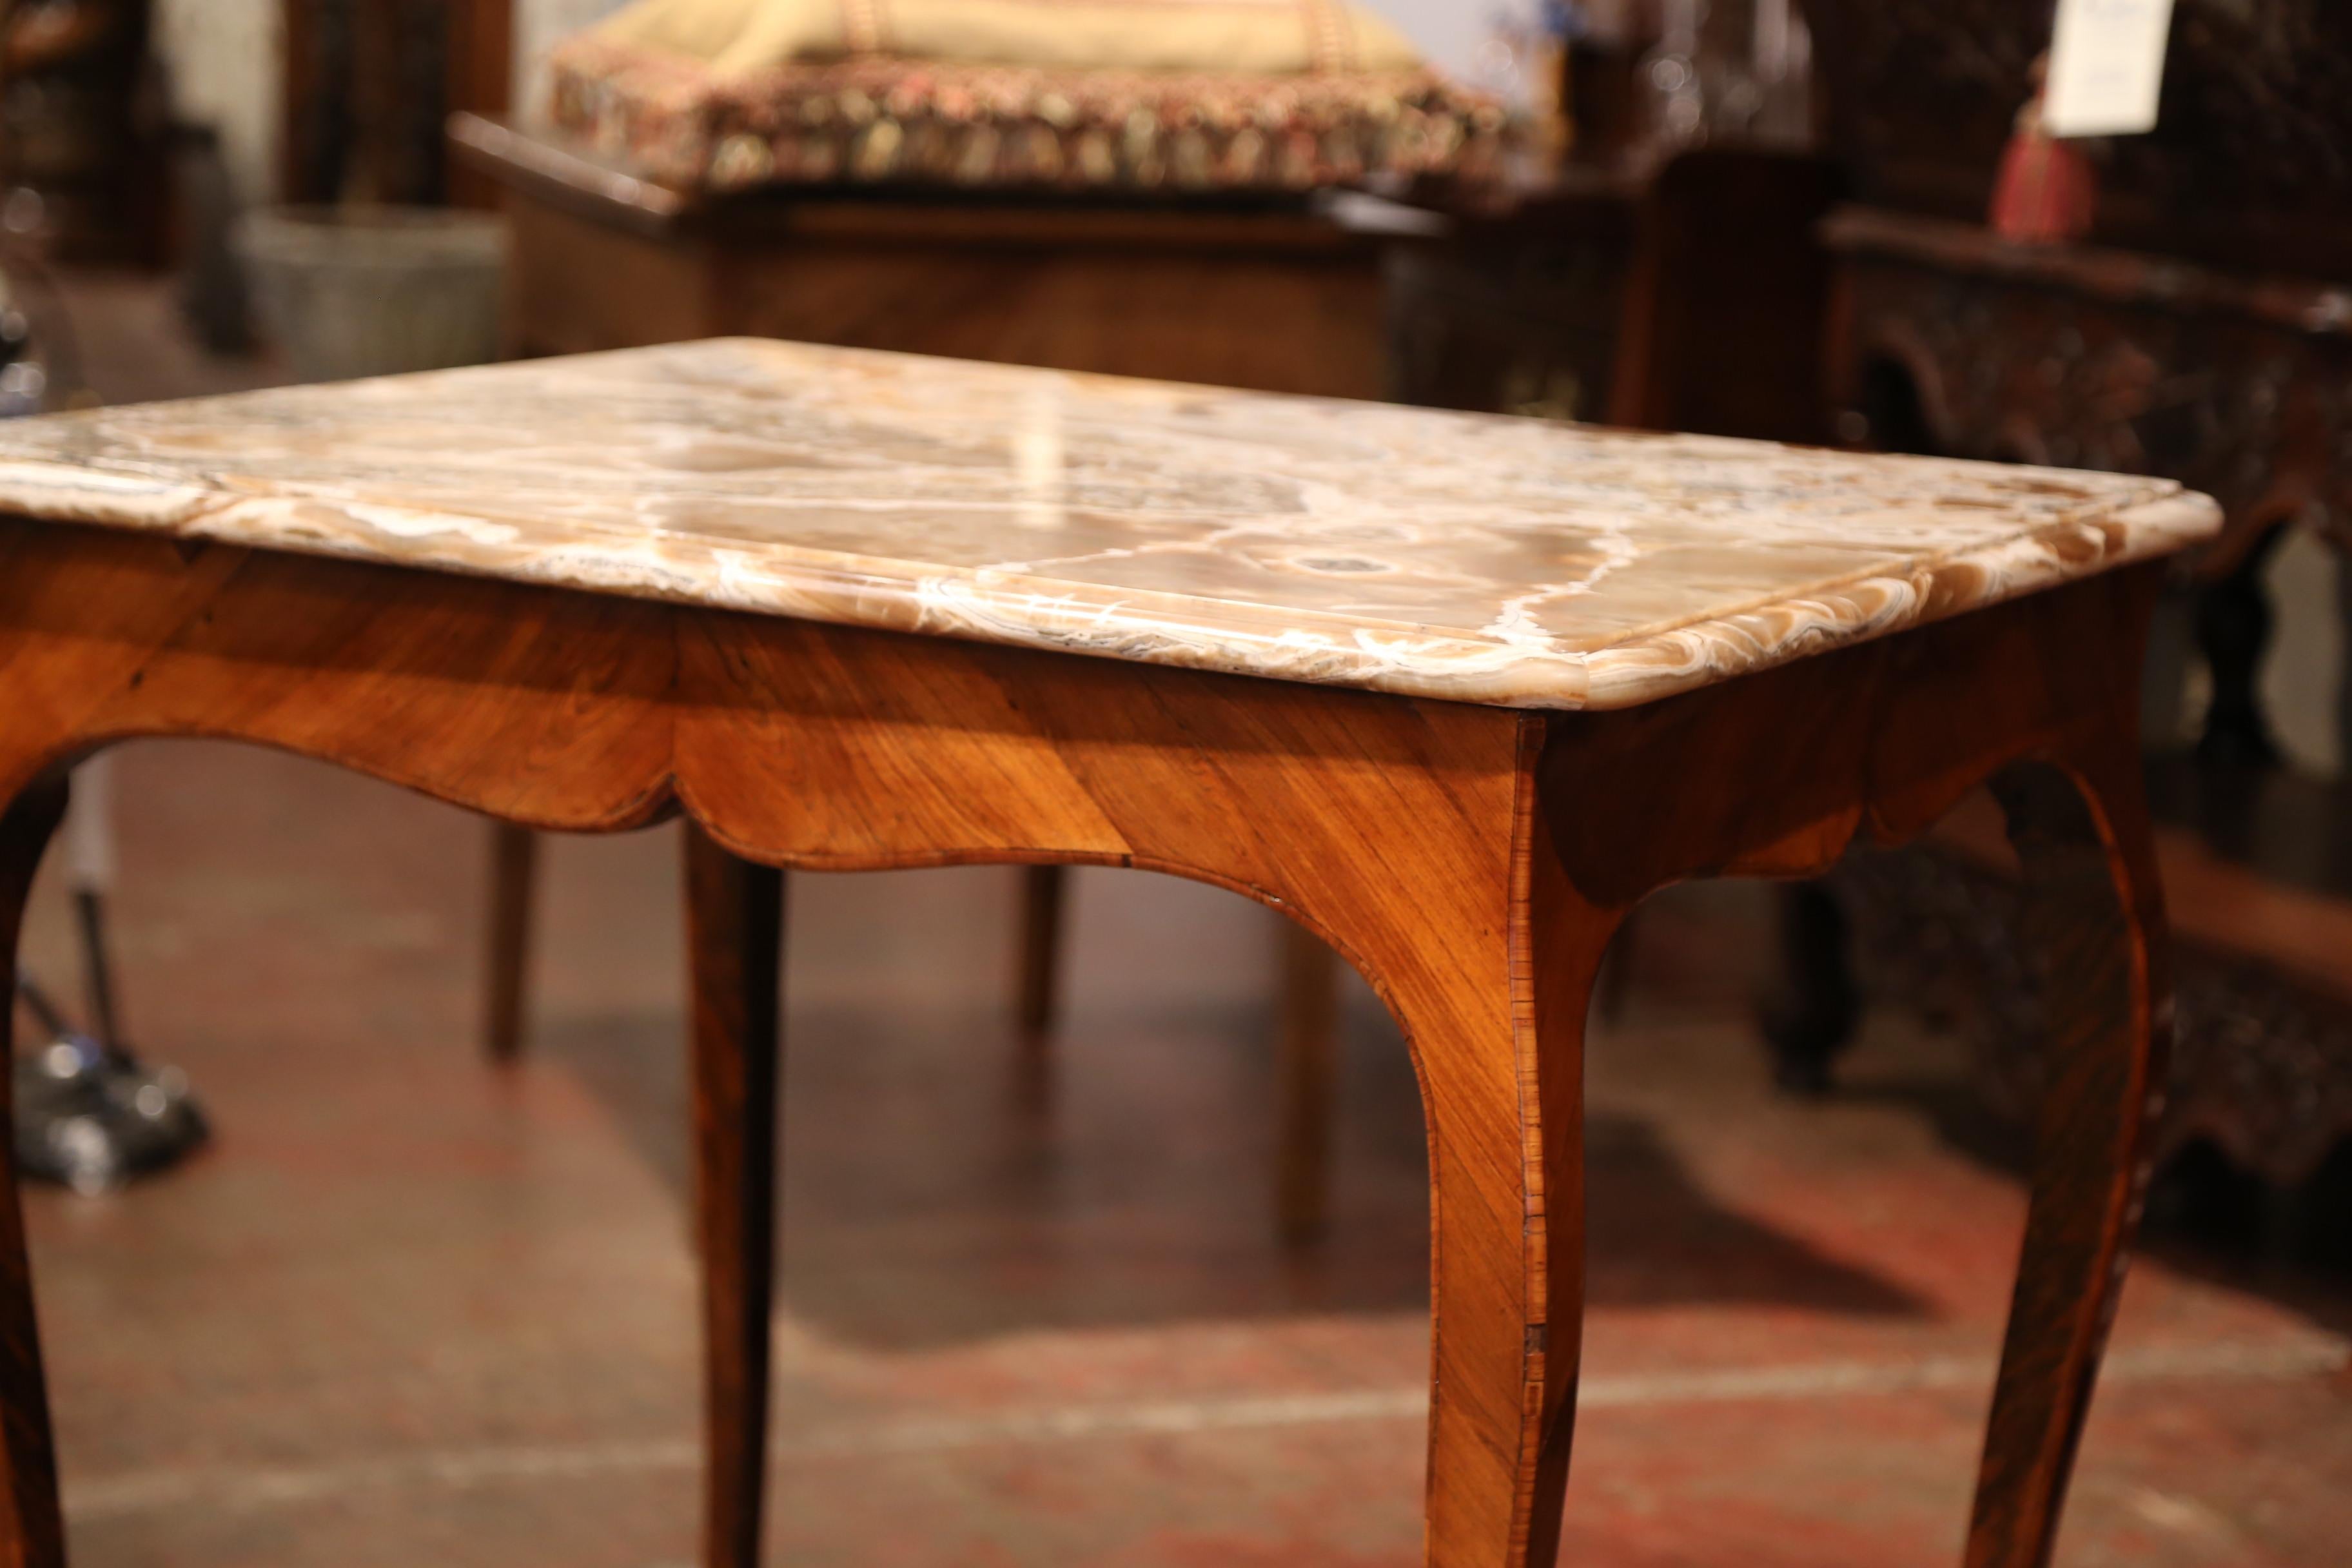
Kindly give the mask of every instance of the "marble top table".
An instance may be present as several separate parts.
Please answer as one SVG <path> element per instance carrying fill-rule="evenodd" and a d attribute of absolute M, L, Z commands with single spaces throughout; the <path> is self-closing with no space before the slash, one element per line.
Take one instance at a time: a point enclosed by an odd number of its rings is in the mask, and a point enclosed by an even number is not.
<path fill-rule="evenodd" d="M 1602 710 L 1649 700 L 2179 548 L 2216 526 L 2211 503 L 2159 479 L 1820 451 L 1247 394 L 741 339 L 106 411 L 0 428 L 0 506 L 39 515 L 858 625 L 1514 707 Z"/>
<path fill-rule="evenodd" d="M 2214 531 L 2213 506 L 2163 481 L 1601 431 L 753 342 L 722 342 L 32 420 L 0 429 L 0 951 L 13 957 L 20 905 L 76 758 L 132 735 L 229 736 L 304 752 L 530 826 L 605 831 L 687 817 L 699 1232 L 706 1282 L 707 1563 L 756 1562 L 766 1407 L 780 868 L 852 868 L 983 861 L 1130 866 L 1212 880 L 1282 910 L 1362 970 L 1403 1026 L 1424 1093 L 1433 1179 L 1433 1382 L 1425 1549 L 1444 1568 L 1549 1563 L 1561 1521 L 1581 1322 L 1581 1033 L 1593 977 L 1617 923 L 1649 891 L 1688 876 L 1816 872 L 1854 840 L 1901 841 L 1989 778 L 2009 813 L 2063 1050 L 2050 1088 L 2027 1237 L 1968 1540 L 1971 1568 L 2045 1563 L 2136 1211 L 2166 1018 L 2162 924 L 2135 757 L 2136 672 L 2164 557 Z M 13 1189 L 0 1213 L 0 1447 L 7 1545 L 31 1568 L 63 1563 L 45 1397 Z"/>

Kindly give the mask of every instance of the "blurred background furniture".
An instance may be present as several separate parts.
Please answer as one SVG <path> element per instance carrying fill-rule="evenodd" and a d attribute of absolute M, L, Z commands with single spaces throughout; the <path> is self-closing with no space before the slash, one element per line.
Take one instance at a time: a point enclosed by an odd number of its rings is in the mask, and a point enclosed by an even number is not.
<path fill-rule="evenodd" d="M 1839 172 L 1822 157 L 1801 152 L 1699 145 L 1641 169 L 1576 164 L 1499 187 L 1419 189 L 1405 200 L 1431 219 L 1425 241 L 1391 247 L 1385 269 L 1390 384 L 1397 399 L 1419 405 L 1818 444 L 1828 437 L 1819 366 L 1830 273 L 1813 232 L 1843 191 Z"/>
<path fill-rule="evenodd" d="M 449 131 L 460 159 L 502 191 L 513 237 L 507 306 L 508 353 L 519 355 L 583 352 L 738 333 L 1335 396 L 1378 397 L 1384 392 L 1379 269 L 1387 236 L 1370 220 L 1297 196 L 1149 201 L 929 190 L 882 192 L 832 186 L 714 195 L 667 187 L 555 134 L 462 114 Z"/>
<path fill-rule="evenodd" d="M 164 100 L 159 69 L 150 50 L 152 0 L 7 0 L 0 5 L 0 187 L 12 200 L 7 221 L 20 231 L 40 230 L 50 253 L 72 261 L 157 263 L 163 251 L 165 214 Z"/>
<path fill-rule="evenodd" d="M 514 0 L 278 0 L 284 58 L 279 110 L 278 199 L 285 204 L 487 205 L 490 192 L 447 157 L 444 123 L 451 112 L 500 112 L 508 106 L 513 75 Z"/>
<path fill-rule="evenodd" d="M 2345 850 L 2352 793 L 2285 764 L 2259 697 L 2273 619 L 2264 574 L 2287 529 L 2310 526 L 2338 545 L 2352 535 L 2352 12 L 2315 0 L 2182 0 L 2176 13 L 2158 131 L 2105 143 L 2095 230 L 2081 246 L 2013 246 L 1980 226 L 2000 151 L 2048 35 L 2049 7 L 1992 1 L 1810 0 L 1833 152 L 1859 200 L 1823 226 L 1837 277 L 1825 370 L 1838 438 L 1879 448 L 2169 475 L 2223 500 L 2229 523 L 2177 605 L 2210 679 L 2195 745 L 2173 750 L 2182 664 L 2159 658 L 2150 673 L 2151 782 L 2183 947 L 2179 1044 L 2164 1150 L 2208 1144 L 2283 1189 L 2311 1182 L 2352 1131 L 2352 865 Z M 2018 1085 L 2046 1069 L 2031 1043 L 2031 1001 L 1997 950 L 2004 884 L 1964 847 L 1856 869 L 1790 899 L 1791 991 L 1769 1028 L 1784 1082 L 1819 1088 L 1856 1014 L 1843 935 L 1852 926 L 1889 990 L 1933 1011 L 1967 1015 L 1992 1104 L 2015 1107 Z"/>

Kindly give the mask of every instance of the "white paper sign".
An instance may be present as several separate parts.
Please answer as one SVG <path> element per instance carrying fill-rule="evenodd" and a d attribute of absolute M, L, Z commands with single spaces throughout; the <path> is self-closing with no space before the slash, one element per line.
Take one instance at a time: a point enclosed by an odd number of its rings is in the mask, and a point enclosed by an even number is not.
<path fill-rule="evenodd" d="M 2043 127 L 2053 137 L 2075 137 L 2144 132 L 2155 127 L 2173 0 L 2059 0 L 2049 60 L 2043 110 Z"/>

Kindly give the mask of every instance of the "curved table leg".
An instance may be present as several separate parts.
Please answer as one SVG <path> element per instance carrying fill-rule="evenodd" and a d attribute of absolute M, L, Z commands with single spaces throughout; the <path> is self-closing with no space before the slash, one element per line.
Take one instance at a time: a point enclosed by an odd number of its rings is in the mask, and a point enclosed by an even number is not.
<path fill-rule="evenodd" d="M 63 1568 L 66 1557 L 53 1441 L 14 1159 L 0 1160 L 0 1467 L 5 1467 L 6 1519 L 0 1521 L 0 1559 L 10 1568 Z M 61 779 L 29 789 L 0 814 L 0 957 L 6 968 L 5 1001 L 0 1007 L 0 1113 L 8 1110 L 9 1063 L 13 1062 L 16 969 L 24 906 L 38 862 L 65 810 L 67 790 Z M 11 1123 L 0 1115 L 0 1129 Z"/>
<path fill-rule="evenodd" d="M 776 1186 L 782 872 L 734 858 L 690 823 L 686 828 L 686 885 L 689 952 L 697 1219 L 702 1279 L 706 1411 L 704 1562 L 708 1568 L 755 1568 L 760 1560 L 768 1420 Z"/>
<path fill-rule="evenodd" d="M 1582 1055 L 1591 997 L 1619 912 L 1588 908 L 1569 889 L 1538 830 L 1523 882 L 1513 889 L 1489 987 L 1451 984 L 1444 993 L 1399 1008 L 1421 1066 L 1432 1132 L 1433 1384 L 1427 1470 L 1426 1561 L 1435 1568 L 1549 1568 L 1557 1552 L 1567 1484 L 1582 1331 L 1584 1262 Z M 1432 956 L 1462 942 L 1460 930 L 1425 931 Z M 1477 970 L 1456 960 L 1453 971 L 1467 978 Z"/>
<path fill-rule="evenodd" d="M 2125 741 L 2059 766 L 2021 764 L 1994 781 L 2026 879 L 2025 937 L 2041 958 L 2052 1041 L 2024 1242 L 1979 1479 L 1966 1558 L 1969 1568 L 2037 1568 L 2049 1562 L 2071 1468 L 2119 1289 L 2147 1178 L 2147 1130 L 2159 1105 L 2169 1029 L 2158 886 L 2135 754 Z"/>

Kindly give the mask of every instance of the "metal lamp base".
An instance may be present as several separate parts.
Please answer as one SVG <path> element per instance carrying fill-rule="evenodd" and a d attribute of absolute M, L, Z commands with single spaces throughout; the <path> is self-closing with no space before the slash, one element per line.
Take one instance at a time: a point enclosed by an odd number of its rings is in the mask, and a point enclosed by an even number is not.
<path fill-rule="evenodd" d="M 210 1130 L 179 1068 L 150 1068 L 122 1051 L 107 1051 L 87 1037 L 65 1032 L 37 1050 L 19 1057 L 14 1066 L 14 1134 L 18 1170 L 27 1177 L 59 1184 L 85 1195 L 106 1193 L 174 1164 L 205 1142 Z"/>

